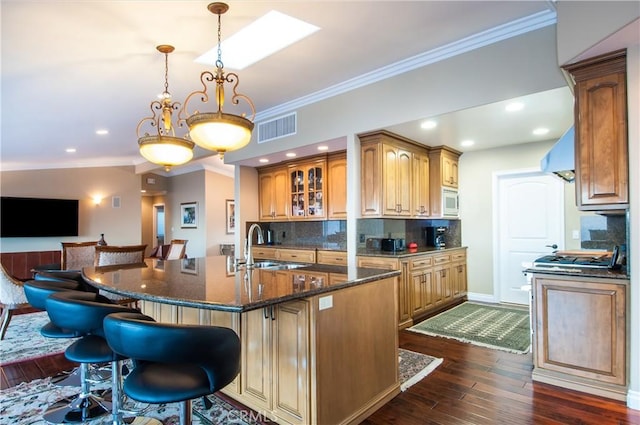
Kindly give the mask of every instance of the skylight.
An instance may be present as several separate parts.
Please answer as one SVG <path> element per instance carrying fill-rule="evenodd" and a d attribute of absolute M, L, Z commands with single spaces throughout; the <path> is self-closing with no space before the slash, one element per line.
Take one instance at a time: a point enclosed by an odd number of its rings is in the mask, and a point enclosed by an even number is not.
<path fill-rule="evenodd" d="M 321 28 L 276 11 L 271 11 L 222 42 L 222 61 L 225 68 L 241 70 L 310 35 Z M 217 46 L 214 47 L 196 59 L 198 63 L 214 66 L 217 58 Z"/>

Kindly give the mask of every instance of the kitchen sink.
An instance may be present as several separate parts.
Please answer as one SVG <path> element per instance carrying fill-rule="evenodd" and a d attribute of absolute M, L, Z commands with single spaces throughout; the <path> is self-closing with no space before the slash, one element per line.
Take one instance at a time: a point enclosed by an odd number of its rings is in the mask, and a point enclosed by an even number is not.
<path fill-rule="evenodd" d="M 253 267 L 256 268 L 272 270 L 290 270 L 299 268 L 307 266 L 309 264 L 293 263 L 288 263 L 268 261 L 258 261 L 254 263 Z M 242 265 L 241 267 L 246 267 L 246 265 Z"/>

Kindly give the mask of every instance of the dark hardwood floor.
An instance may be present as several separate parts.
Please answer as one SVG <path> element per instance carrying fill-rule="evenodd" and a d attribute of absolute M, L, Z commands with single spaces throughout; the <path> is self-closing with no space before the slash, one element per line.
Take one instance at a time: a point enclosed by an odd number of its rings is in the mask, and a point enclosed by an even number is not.
<path fill-rule="evenodd" d="M 521 355 L 488 349 L 446 339 L 432 337 L 401 330 L 399 340 L 402 348 L 443 358 L 443 363 L 427 377 L 396 397 L 363 422 L 368 425 L 410 424 L 449 424 L 453 425 L 476 424 L 596 424 L 600 425 L 617 424 L 640 424 L 640 412 L 626 408 L 625 403 L 531 382 L 532 359 L 531 354 Z M 1 367 L 1 387 L 6 388 L 22 382 L 54 375 L 62 370 L 70 370 L 73 366 L 62 354 L 32 361 Z"/>

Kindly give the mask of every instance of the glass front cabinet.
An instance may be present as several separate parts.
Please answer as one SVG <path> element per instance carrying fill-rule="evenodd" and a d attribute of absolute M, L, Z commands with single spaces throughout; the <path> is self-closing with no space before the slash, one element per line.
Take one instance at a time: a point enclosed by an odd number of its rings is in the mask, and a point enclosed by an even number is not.
<path fill-rule="evenodd" d="M 326 218 L 325 199 L 326 192 L 324 183 L 326 164 L 326 160 L 317 160 L 312 162 L 296 164 L 289 167 L 291 208 L 290 214 L 290 218 L 294 220 L 303 219 L 309 220 Z"/>

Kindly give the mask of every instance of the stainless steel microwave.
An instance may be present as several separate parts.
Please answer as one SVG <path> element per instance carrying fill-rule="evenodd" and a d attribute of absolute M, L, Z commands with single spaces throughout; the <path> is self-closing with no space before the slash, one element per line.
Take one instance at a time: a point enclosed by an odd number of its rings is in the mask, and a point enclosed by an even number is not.
<path fill-rule="evenodd" d="M 459 217 L 459 204 L 458 191 L 454 189 L 448 188 L 442 188 L 442 215 L 449 217 Z"/>

